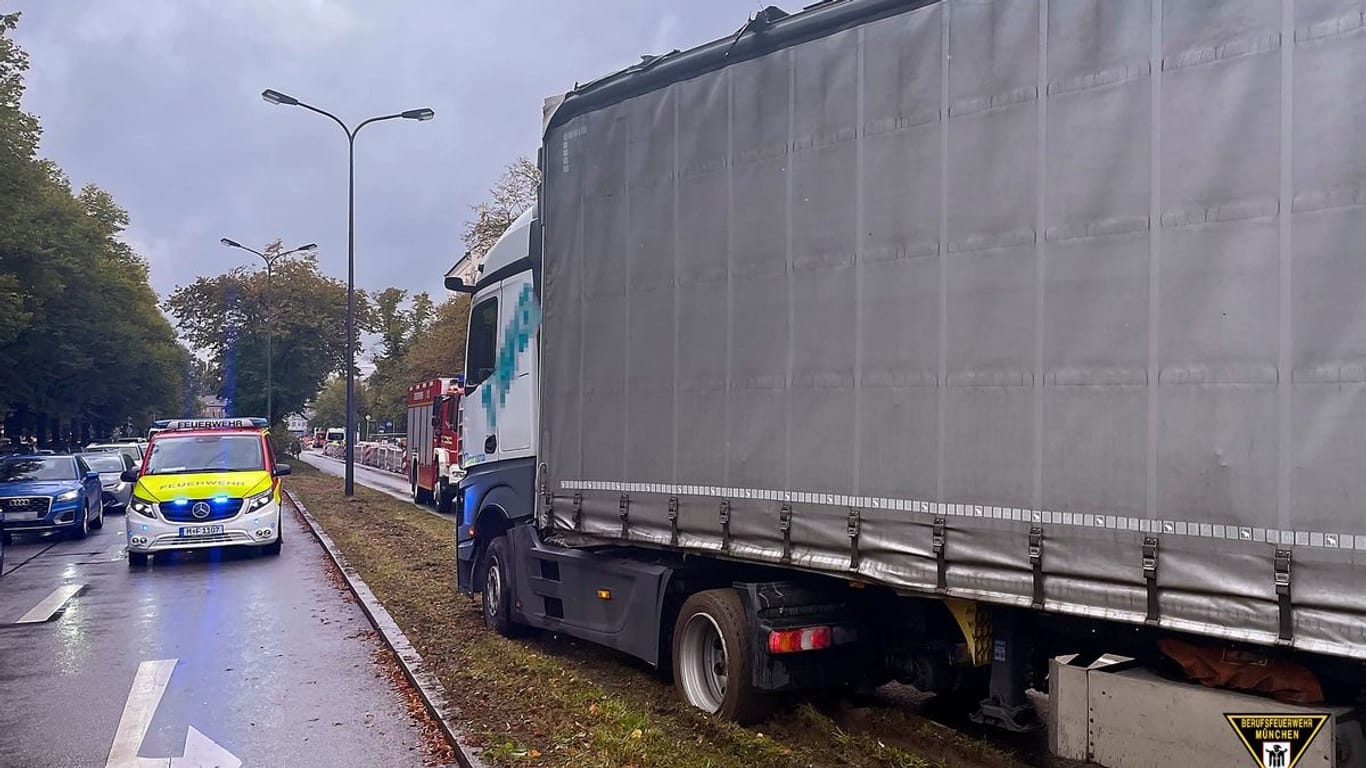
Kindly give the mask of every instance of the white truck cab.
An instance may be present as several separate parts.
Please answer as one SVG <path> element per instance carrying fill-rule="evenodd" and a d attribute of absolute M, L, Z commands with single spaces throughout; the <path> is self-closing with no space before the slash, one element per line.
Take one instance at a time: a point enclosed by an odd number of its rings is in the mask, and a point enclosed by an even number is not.
<path fill-rule="evenodd" d="M 532 247 L 536 213 L 534 206 L 516 219 L 488 252 L 475 286 L 466 286 L 457 279 L 448 280 L 447 288 L 472 294 L 465 377 L 465 394 L 461 401 L 461 467 L 466 473 L 461 483 L 465 513 L 457 537 L 461 574 L 472 574 L 474 526 L 505 526 L 513 510 L 530 509 L 534 503 L 535 458 L 537 449 L 538 338 L 541 316 L 539 293 L 533 269 Z"/>

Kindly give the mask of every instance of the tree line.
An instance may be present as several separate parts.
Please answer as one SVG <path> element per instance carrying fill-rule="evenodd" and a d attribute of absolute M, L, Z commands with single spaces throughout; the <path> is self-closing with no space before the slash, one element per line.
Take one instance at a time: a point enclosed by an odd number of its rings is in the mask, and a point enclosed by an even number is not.
<path fill-rule="evenodd" d="M 21 109 L 29 58 L 11 37 L 19 22 L 19 13 L 0 14 L 0 372 L 0 410 L 7 438 L 33 437 L 43 444 L 77 442 L 105 436 L 117 428 L 143 429 L 153 416 L 180 415 L 194 399 L 196 382 L 190 354 L 178 343 L 170 323 L 158 309 L 158 297 L 149 284 L 147 263 L 121 239 L 130 219 L 107 192 L 92 184 L 75 191 L 60 167 L 37 154 L 42 129 L 37 118 Z"/>

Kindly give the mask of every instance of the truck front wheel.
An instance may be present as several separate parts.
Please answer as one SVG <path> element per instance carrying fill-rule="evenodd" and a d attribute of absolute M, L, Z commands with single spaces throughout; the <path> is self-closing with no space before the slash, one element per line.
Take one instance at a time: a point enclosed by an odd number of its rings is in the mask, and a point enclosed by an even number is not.
<path fill-rule="evenodd" d="M 515 637 L 521 635 L 522 626 L 511 617 L 512 601 L 512 583 L 509 577 L 510 564 L 509 547 L 506 536 L 501 536 L 492 540 L 484 551 L 483 558 L 484 584 L 481 599 L 483 616 L 486 626 L 506 637 Z"/>
<path fill-rule="evenodd" d="M 750 724 L 764 719 L 772 709 L 772 697 L 754 688 L 749 654 L 751 630 L 738 593 L 731 588 L 702 591 L 689 597 L 682 607 L 675 624 L 672 659 L 675 685 L 684 700 L 702 710 L 742 724 Z"/>

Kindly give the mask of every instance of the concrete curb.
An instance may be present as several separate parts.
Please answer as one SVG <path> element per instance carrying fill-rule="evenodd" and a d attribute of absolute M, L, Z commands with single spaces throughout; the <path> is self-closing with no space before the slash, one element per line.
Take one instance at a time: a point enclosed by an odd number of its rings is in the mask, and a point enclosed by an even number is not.
<path fill-rule="evenodd" d="M 454 747 L 457 759 L 462 768 L 489 768 L 480 757 L 480 749 L 472 745 L 463 730 L 457 725 L 458 711 L 449 701 L 444 686 L 434 674 L 426 669 L 424 661 L 386 610 L 317 521 L 293 492 L 286 490 L 285 494 L 307 523 L 312 533 L 338 568 L 351 591 L 358 600 L 364 612 L 396 657 L 406 677 L 419 693 L 427 709 Z"/>

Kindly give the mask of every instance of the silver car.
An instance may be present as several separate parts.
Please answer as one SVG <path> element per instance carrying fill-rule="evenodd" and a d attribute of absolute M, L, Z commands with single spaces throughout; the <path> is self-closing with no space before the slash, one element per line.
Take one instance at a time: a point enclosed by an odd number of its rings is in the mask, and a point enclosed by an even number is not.
<path fill-rule="evenodd" d="M 135 465 L 140 465 L 144 454 L 144 446 L 138 443 L 122 442 L 112 443 L 92 443 L 87 445 L 84 450 L 86 453 L 103 452 L 117 452 L 129 456 Z"/>
<path fill-rule="evenodd" d="M 138 466 L 128 454 L 110 449 L 79 454 L 94 472 L 99 473 L 102 490 L 103 505 L 106 511 L 115 512 L 125 511 L 131 496 L 133 484 L 124 481 L 121 477 L 124 471 L 134 469 Z"/>

